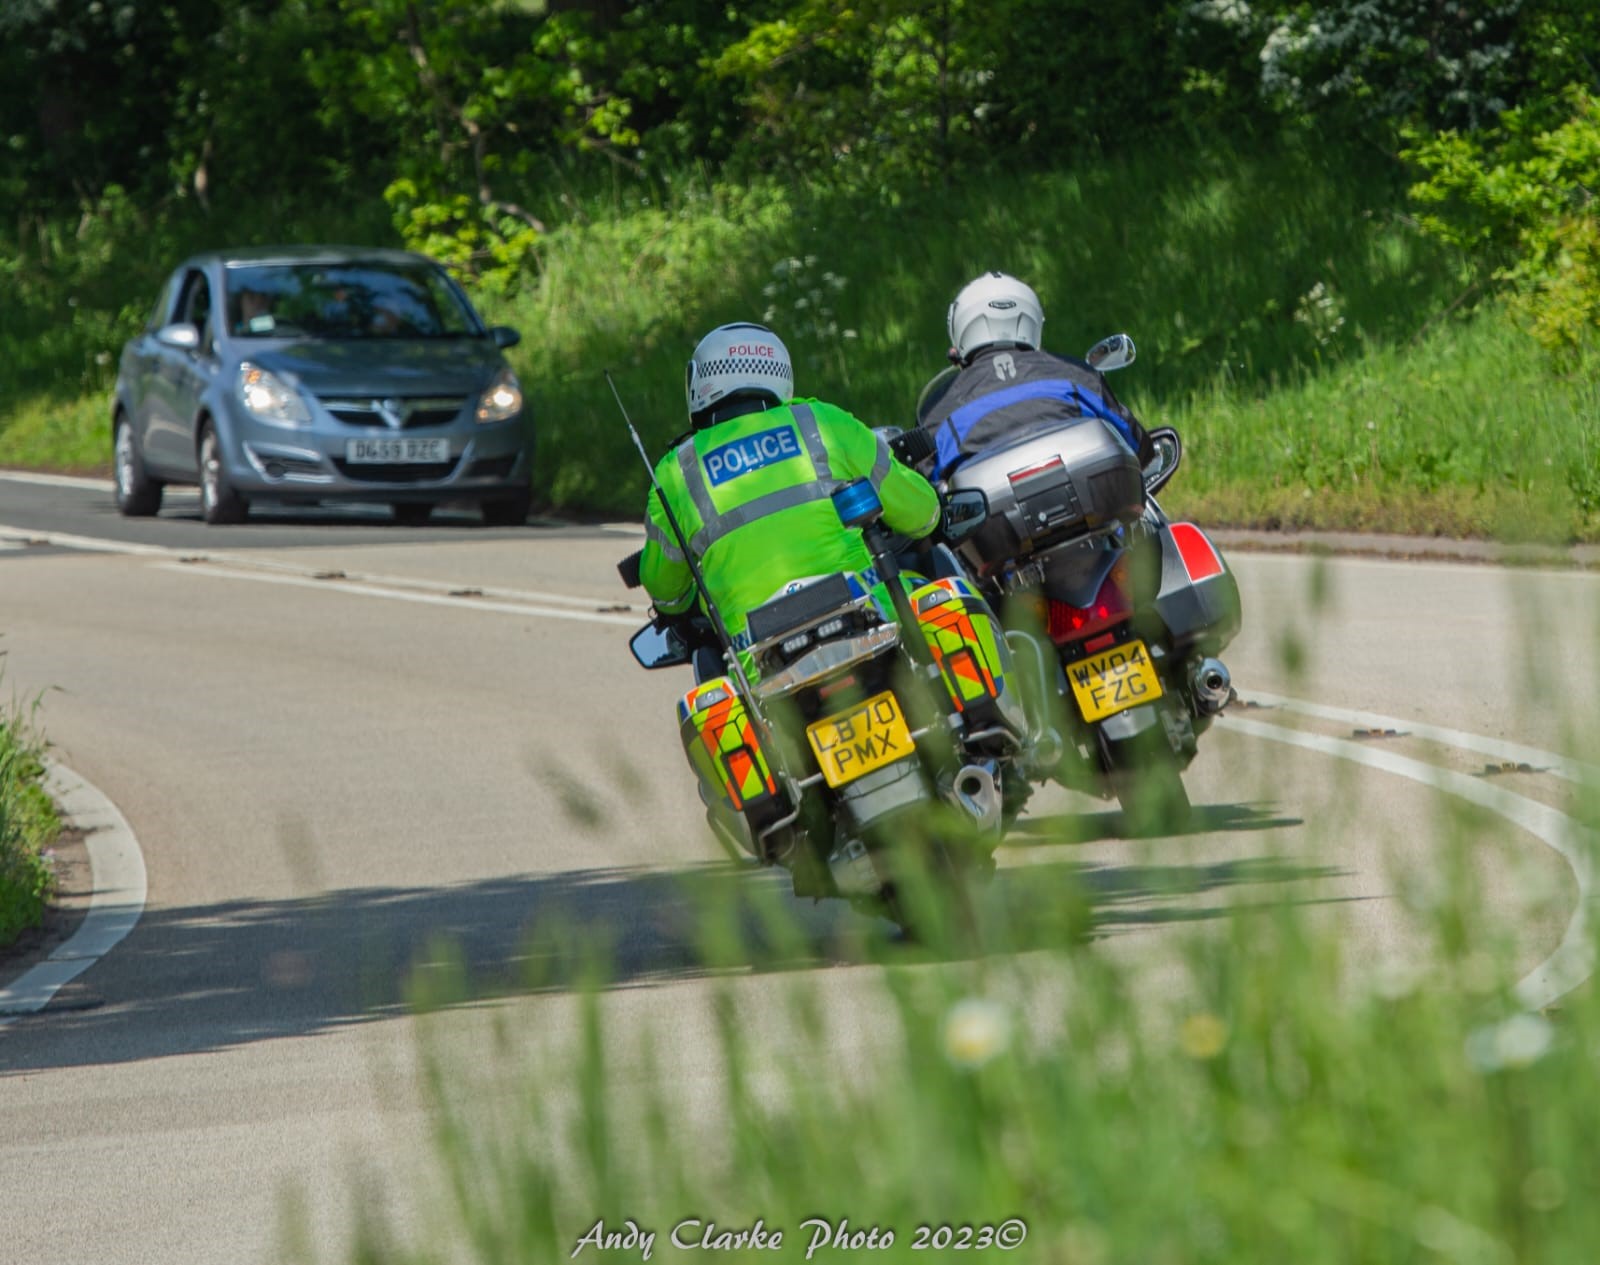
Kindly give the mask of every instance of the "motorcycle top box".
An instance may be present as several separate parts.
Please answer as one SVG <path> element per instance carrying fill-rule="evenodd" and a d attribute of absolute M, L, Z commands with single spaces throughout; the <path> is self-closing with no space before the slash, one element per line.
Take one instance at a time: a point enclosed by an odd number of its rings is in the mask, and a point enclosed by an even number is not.
<path fill-rule="evenodd" d="M 988 498 L 989 516 L 981 529 L 961 546 L 962 554 L 984 578 L 1035 552 L 1072 537 L 1117 522 L 1138 520 L 1144 507 L 1144 485 L 1137 457 L 1119 435 L 1098 418 L 1084 418 L 1071 425 L 1054 425 L 972 459 L 950 476 L 950 489 L 980 489 Z"/>

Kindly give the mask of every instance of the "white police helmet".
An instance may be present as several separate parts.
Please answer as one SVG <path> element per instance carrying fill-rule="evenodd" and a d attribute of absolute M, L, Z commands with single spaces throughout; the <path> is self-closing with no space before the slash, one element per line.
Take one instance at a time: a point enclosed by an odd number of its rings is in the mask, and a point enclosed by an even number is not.
<path fill-rule="evenodd" d="M 1044 316 L 1038 296 L 1030 286 L 1014 277 L 997 270 L 983 274 L 966 285 L 951 303 L 948 314 L 948 332 L 952 344 L 964 364 L 979 350 L 997 343 L 1031 348 L 1038 348 Z"/>
<path fill-rule="evenodd" d="M 706 335 L 695 348 L 686 371 L 686 396 L 691 419 L 722 402 L 736 396 L 764 396 L 776 406 L 794 397 L 791 357 L 782 341 L 769 329 L 751 322 L 722 325 Z"/>

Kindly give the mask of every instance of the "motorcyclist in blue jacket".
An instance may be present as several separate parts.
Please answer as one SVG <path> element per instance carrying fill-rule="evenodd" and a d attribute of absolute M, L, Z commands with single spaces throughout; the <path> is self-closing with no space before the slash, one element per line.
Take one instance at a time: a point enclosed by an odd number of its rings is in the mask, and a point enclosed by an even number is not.
<path fill-rule="evenodd" d="M 1103 375 L 1081 359 L 1049 353 L 1039 348 L 1044 312 L 1033 288 L 1004 272 L 990 271 L 969 282 L 950 305 L 947 320 L 952 362 L 960 369 L 933 399 L 924 401 L 920 423 L 937 441 L 931 477 L 942 480 L 967 458 L 1000 442 L 1059 425 L 1063 418 L 1101 417 L 1122 437 L 1145 467 L 1154 453 L 1147 433 L 1133 413 L 1117 400 Z"/>

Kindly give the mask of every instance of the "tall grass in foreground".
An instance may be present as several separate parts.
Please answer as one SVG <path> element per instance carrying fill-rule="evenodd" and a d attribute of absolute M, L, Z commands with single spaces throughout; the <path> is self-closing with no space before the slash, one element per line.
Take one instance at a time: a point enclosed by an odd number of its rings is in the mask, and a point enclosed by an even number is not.
<path fill-rule="evenodd" d="M 437 1190 L 414 1235 L 370 1214 L 349 1257 L 364 1262 L 534 1262 L 641 1259 L 680 1260 L 709 1241 L 761 1224 L 779 1247 L 733 1246 L 716 1259 L 755 1261 L 808 1259 L 914 1261 L 962 1255 L 1050 1263 L 1467 1262 L 1561 1265 L 1591 1260 L 1600 1237 L 1600 994 L 1592 977 L 1543 1012 L 1524 1009 L 1516 983 L 1555 940 L 1545 929 L 1531 958 L 1526 925 L 1572 908 L 1568 887 L 1504 906 L 1506 821 L 1423 791 L 1428 837 L 1392 852 L 1381 898 L 1408 930 L 1377 963 L 1349 938 L 1348 904 L 1282 888 L 1152 918 L 1151 955 L 1119 950 L 1073 864 L 1007 869 L 1004 895 L 985 904 L 976 946 L 965 926 L 857 956 L 855 971 L 831 964 L 782 892 L 758 884 L 702 901 L 693 927 L 701 978 L 607 992 L 606 953 L 575 926 L 544 926 L 526 953 L 535 998 L 485 1016 L 452 1007 L 474 996 L 461 961 L 440 950 L 413 983 L 422 1031 L 425 1092 L 434 1113 Z M 1327 791 L 1347 816 L 1306 813 L 1303 859 L 1339 862 L 1359 831 L 1382 829 L 1352 782 Z M 1121 866 L 1170 873 L 1182 840 L 1128 840 Z M 1600 788 L 1588 787 L 1562 804 L 1585 832 L 1583 868 L 1593 868 Z M 1593 743 L 1593 717 L 1575 704 L 1573 738 Z M 1275 752 L 1256 772 L 1270 781 L 1289 772 Z M 1537 690 L 1529 707 L 1560 706 L 1563 695 Z M 875 1249 L 850 1236 L 878 1229 Z"/>
<path fill-rule="evenodd" d="M 841 1037 L 821 987 L 770 976 L 755 983 L 780 992 L 779 1020 L 752 1024 L 736 980 L 712 985 L 713 1034 L 687 1083 L 659 1079 L 658 1057 L 676 1024 L 642 1035 L 592 992 L 579 1002 L 578 1040 L 556 1055 L 531 1024 L 502 1020 L 493 1050 L 432 1049 L 427 1064 L 446 1197 L 428 1247 L 401 1247 L 376 1219 L 366 1222 L 352 1260 L 539 1262 L 567 1260 L 598 1225 L 622 1238 L 631 1224 L 654 1236 L 654 1259 L 682 1259 L 672 1232 L 699 1246 L 705 1228 L 782 1230 L 779 1251 L 733 1250 L 726 1260 L 803 1259 L 816 1233 L 893 1230 L 886 1251 L 822 1250 L 815 1259 L 909 1261 L 948 1256 L 917 1250 L 918 1226 L 947 1226 L 968 1245 L 1026 1243 L 978 1256 L 1045 1262 L 1586 1262 L 1600 1239 L 1599 1077 L 1600 1017 L 1591 983 L 1552 1014 L 1522 1013 L 1506 993 L 1512 964 L 1472 937 L 1474 895 L 1456 874 L 1450 901 L 1435 910 L 1428 959 L 1353 981 L 1337 934 L 1284 907 L 1235 917 L 1215 936 L 1186 938 L 1176 996 L 1157 1001 L 1094 948 L 890 969 L 864 1034 Z M 520 1069 L 499 1091 L 483 1094 L 484 1065 Z M 638 1251 L 606 1253 L 593 1237 L 580 1259 L 639 1259 Z M 692 1092 L 708 1076 L 720 1085 L 709 1097 Z"/>
<path fill-rule="evenodd" d="M 23 712 L 14 703 L 8 708 L 0 707 L 0 949 L 12 943 L 22 931 L 39 925 L 53 884 L 51 870 L 40 854 L 60 831 L 60 821 L 42 785 L 42 743 Z"/>

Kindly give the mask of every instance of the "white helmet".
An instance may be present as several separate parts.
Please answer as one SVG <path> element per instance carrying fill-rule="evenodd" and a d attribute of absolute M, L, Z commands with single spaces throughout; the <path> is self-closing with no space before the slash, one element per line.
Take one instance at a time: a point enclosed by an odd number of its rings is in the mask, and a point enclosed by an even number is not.
<path fill-rule="evenodd" d="M 981 348 L 997 344 L 1020 346 L 1033 349 L 1038 347 L 1044 316 L 1038 296 L 1030 286 L 1014 277 L 998 271 L 990 271 L 968 283 L 951 303 L 948 314 L 948 331 L 951 342 L 964 364 Z"/>
<path fill-rule="evenodd" d="M 694 349 L 686 371 L 686 395 L 691 420 L 720 402 L 741 394 L 769 397 L 775 406 L 793 398 L 793 375 L 790 355 L 781 340 L 766 327 L 748 322 L 723 325 L 707 334 Z"/>

